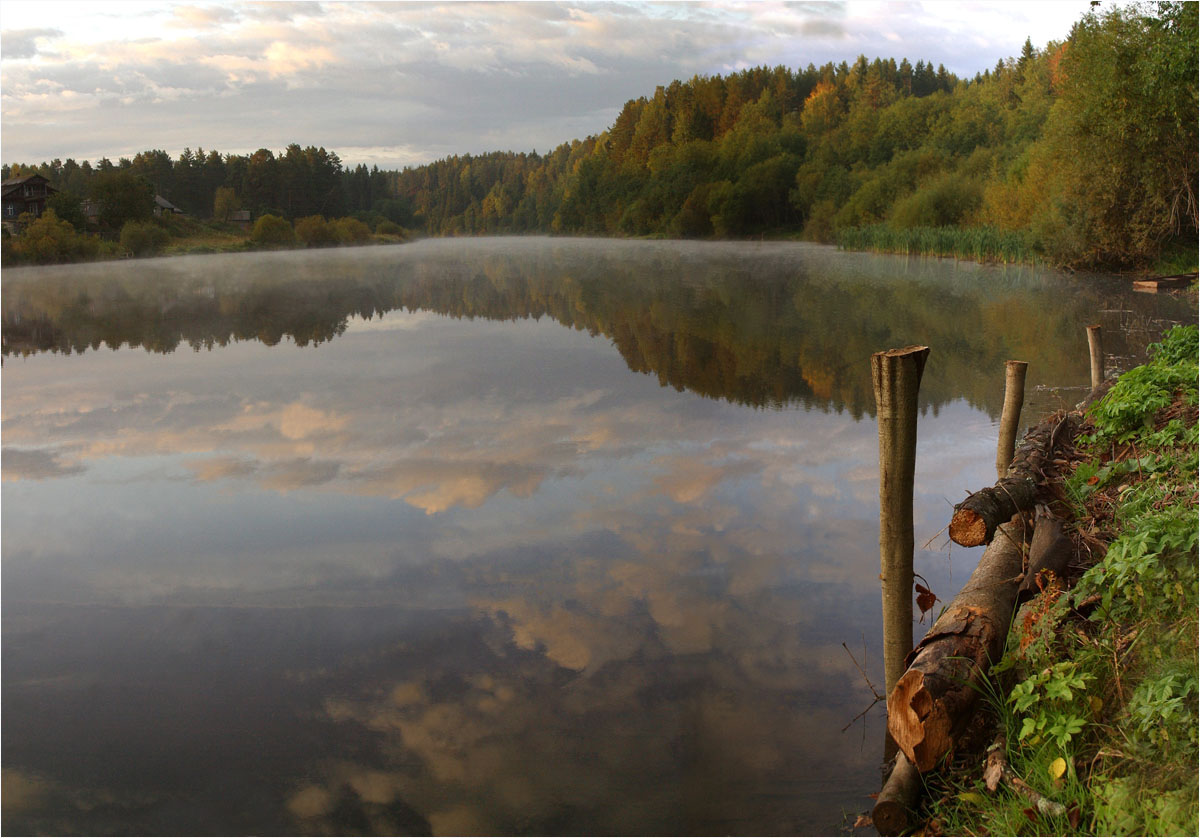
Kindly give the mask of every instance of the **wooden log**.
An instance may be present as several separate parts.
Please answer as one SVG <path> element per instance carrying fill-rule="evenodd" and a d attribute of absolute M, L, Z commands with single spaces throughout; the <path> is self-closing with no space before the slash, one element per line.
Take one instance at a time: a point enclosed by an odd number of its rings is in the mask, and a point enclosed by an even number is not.
<path fill-rule="evenodd" d="M 1102 345 L 1102 331 L 1100 325 L 1091 325 L 1086 328 L 1089 346 L 1091 385 L 1093 389 L 1099 386 L 1105 379 L 1103 346 Z"/>
<path fill-rule="evenodd" d="M 880 476 L 880 548 L 885 678 L 885 690 L 890 691 L 904 669 L 904 658 L 912 647 L 913 607 L 913 499 L 919 386 L 930 348 L 925 346 L 909 346 L 875 353 L 871 357 L 873 385 L 877 408 Z"/>
<path fill-rule="evenodd" d="M 1060 580 L 1064 578 L 1075 555 L 1074 543 L 1064 534 L 1064 521 L 1052 514 L 1045 506 L 1037 505 L 1036 514 L 1025 575 L 1018 589 L 1017 599 L 1018 605 L 1037 595 L 1043 584 L 1038 577 L 1047 572 Z"/>
<path fill-rule="evenodd" d="M 1009 359 L 1006 363 L 1005 394 L 998 437 L 996 466 L 999 479 L 1004 479 L 1015 452 L 1015 445 L 1021 410 L 1023 405 L 1026 375 L 1028 363 Z"/>
<path fill-rule="evenodd" d="M 1022 571 L 1024 554 L 1023 523 L 1017 518 L 1001 526 L 963 590 L 956 596 L 910 656 L 907 669 L 887 698 L 888 730 L 904 755 L 920 773 L 934 768 L 950 752 L 954 739 L 970 720 L 991 662 L 998 660 L 1004 648 L 1018 590 L 1015 581 Z"/>
<path fill-rule="evenodd" d="M 949 527 L 949 536 L 955 543 L 965 547 L 973 547 L 991 542 L 998 526 L 1019 512 L 1032 511 L 1037 499 L 1043 468 L 1052 457 L 1054 448 L 1064 428 L 1069 427 L 1073 419 L 1056 415 L 1031 428 L 1018 447 L 1005 476 L 993 486 L 975 492 L 955 506 Z"/>
<path fill-rule="evenodd" d="M 894 766 L 877 798 L 871 813 L 872 822 L 879 834 L 883 836 L 896 836 L 908 830 L 910 826 L 910 815 L 915 809 L 924 786 L 921 775 L 903 753 L 898 753 Z"/>

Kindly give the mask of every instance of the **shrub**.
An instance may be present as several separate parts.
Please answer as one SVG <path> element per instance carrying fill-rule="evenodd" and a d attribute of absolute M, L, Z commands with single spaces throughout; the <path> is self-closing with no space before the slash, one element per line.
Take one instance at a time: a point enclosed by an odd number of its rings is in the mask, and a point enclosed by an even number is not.
<path fill-rule="evenodd" d="M 338 243 L 338 234 L 333 225 L 320 215 L 315 215 L 298 219 L 295 223 L 295 236 L 308 247 L 320 247 L 332 245 Z"/>
<path fill-rule="evenodd" d="M 291 224 L 283 218 L 277 215 L 267 214 L 260 217 L 255 223 L 250 236 L 252 242 L 262 245 L 286 245 L 293 244 L 295 240 L 295 234 Z"/>
<path fill-rule="evenodd" d="M 378 234 L 392 236 L 403 236 L 403 229 L 397 224 L 389 220 L 382 220 L 376 227 L 375 232 Z"/>
<path fill-rule="evenodd" d="M 41 217 L 29 221 L 21 233 L 12 244 L 12 251 L 18 259 L 36 264 L 47 264 L 72 261 L 94 257 L 98 250 L 98 241 L 93 237 L 78 234 L 71 224 L 58 218 L 53 209 L 47 209 Z"/>
<path fill-rule="evenodd" d="M 120 242 L 122 249 L 138 256 L 156 253 L 162 250 L 169 241 L 169 235 L 164 228 L 152 222 L 127 221 L 122 227 L 120 234 Z"/>
<path fill-rule="evenodd" d="M 356 244 L 365 242 L 370 240 L 371 233 L 369 227 L 360 220 L 353 218 L 342 218 L 332 223 L 336 233 L 337 241 L 343 244 Z"/>
<path fill-rule="evenodd" d="M 919 187 L 915 192 L 896 202 L 890 213 L 890 224 L 899 228 L 926 227 L 939 227 L 957 225 L 978 208 L 983 199 L 983 189 L 977 181 L 964 179 L 954 174 L 944 174 Z"/>

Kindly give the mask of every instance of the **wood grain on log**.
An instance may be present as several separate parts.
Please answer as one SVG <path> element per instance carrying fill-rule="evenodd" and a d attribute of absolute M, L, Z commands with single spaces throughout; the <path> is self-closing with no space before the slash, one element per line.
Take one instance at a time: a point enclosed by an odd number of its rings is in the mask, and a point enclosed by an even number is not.
<path fill-rule="evenodd" d="M 963 590 L 956 596 L 909 657 L 907 669 L 888 697 L 888 730 L 905 756 L 921 773 L 930 770 L 949 753 L 955 737 L 970 720 L 990 664 L 1002 654 L 1011 618 L 1017 590 L 1014 579 L 1021 574 L 1023 563 L 1023 526 L 1019 519 L 999 527 L 1000 536 L 992 541 Z"/>
<path fill-rule="evenodd" d="M 1029 430 L 1018 447 L 1005 477 L 992 486 L 975 492 L 955 506 L 949 528 L 949 537 L 959 546 L 970 547 L 991 543 L 998 526 L 1012 518 L 1016 513 L 1032 510 L 1038 499 L 1038 488 L 1044 467 L 1053 456 L 1054 448 L 1064 429 L 1076 421 L 1070 416 L 1055 415 Z"/>

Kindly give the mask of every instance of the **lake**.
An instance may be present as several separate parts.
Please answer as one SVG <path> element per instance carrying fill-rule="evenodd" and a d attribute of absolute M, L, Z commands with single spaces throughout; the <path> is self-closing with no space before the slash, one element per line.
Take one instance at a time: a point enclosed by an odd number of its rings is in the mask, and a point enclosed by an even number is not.
<path fill-rule="evenodd" d="M 2 704 L 3 830 L 10 833 L 321 834 L 834 834 L 869 806 L 880 781 L 885 718 L 867 680 L 882 690 L 877 447 L 869 361 L 871 352 L 919 342 L 933 347 L 922 386 L 917 465 L 915 568 L 944 602 L 966 581 L 980 551 L 947 548 L 944 529 L 954 501 L 991 481 L 1006 358 L 1029 361 L 1025 424 L 1087 393 L 1086 324 L 1102 322 L 1113 363 L 1129 367 L 1167 324 L 1196 317 L 1185 301 L 1127 291 L 1128 283 L 1031 269 L 857 254 L 797 243 L 692 243 L 500 238 L 426 241 L 395 247 L 199 256 L 3 272 Z"/>

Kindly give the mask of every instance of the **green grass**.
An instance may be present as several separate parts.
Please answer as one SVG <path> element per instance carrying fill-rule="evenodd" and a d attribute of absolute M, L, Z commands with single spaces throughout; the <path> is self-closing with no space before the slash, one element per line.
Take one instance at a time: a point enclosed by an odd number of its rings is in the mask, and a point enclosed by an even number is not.
<path fill-rule="evenodd" d="M 1064 486 L 1085 537 L 1100 546 L 1103 556 L 1067 593 L 1043 592 L 1017 614 L 1004 658 L 993 670 L 995 693 L 986 700 L 1007 735 L 1007 758 L 1014 772 L 1042 794 L 1066 806 L 1072 816 L 1029 815 L 1029 801 L 1003 787 L 994 794 L 985 791 L 980 774 L 949 777 L 949 790 L 932 808 L 945 834 L 997 834 L 1196 835 L 1200 808 L 1198 777 L 1198 671 L 1197 476 L 1197 327 L 1175 327 L 1156 348 L 1150 363 L 1128 372 L 1090 412 L 1092 428 L 1079 441 L 1086 454 Z M 1062 777 L 1055 778 L 1049 768 L 1060 758 L 1066 763 Z"/>
<path fill-rule="evenodd" d="M 839 248 L 849 250 L 864 250 L 891 253 L 954 258 L 983 262 L 1018 263 L 1037 263 L 1041 258 L 1022 233 L 1002 231 L 991 227 L 929 227 L 895 228 L 885 224 L 843 229 L 836 234 L 836 242 Z"/>

